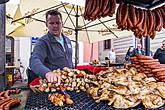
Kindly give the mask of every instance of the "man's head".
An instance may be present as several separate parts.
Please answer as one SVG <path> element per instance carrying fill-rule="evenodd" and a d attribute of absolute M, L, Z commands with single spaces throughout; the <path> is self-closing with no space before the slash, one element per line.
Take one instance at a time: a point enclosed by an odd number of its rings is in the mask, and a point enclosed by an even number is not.
<path fill-rule="evenodd" d="M 62 16 L 61 13 L 56 10 L 48 10 L 50 11 L 46 12 L 46 25 L 50 33 L 54 34 L 56 37 L 60 37 L 61 35 L 63 24 L 62 20 Z"/>
<path fill-rule="evenodd" d="M 111 49 L 113 53 L 115 50 L 113 47 L 112 49 Z"/>
<path fill-rule="evenodd" d="M 137 48 L 140 49 L 142 48 L 141 44 L 137 44 Z"/>
<path fill-rule="evenodd" d="M 162 44 L 162 48 L 164 48 L 165 50 L 165 40 L 163 40 Z"/>

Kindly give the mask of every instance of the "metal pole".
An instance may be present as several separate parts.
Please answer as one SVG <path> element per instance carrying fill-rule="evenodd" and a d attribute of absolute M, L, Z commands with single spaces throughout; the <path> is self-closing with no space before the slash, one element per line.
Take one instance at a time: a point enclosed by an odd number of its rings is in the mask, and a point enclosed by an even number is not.
<path fill-rule="evenodd" d="M 75 50 L 75 69 L 77 67 L 78 59 L 78 16 L 79 18 L 78 11 L 78 4 L 76 7 L 76 13 L 75 18 L 76 16 L 76 21 L 75 34 L 76 43 Z"/>
<path fill-rule="evenodd" d="M 145 39 L 145 54 L 146 56 L 150 56 L 150 37 L 147 36 Z"/>
<path fill-rule="evenodd" d="M 6 83 L 5 76 L 6 78 L 5 73 L 5 58 L 6 60 L 5 51 L 5 4 L 0 4 L 0 90 L 4 89 L 4 88 L 6 84 Z"/>

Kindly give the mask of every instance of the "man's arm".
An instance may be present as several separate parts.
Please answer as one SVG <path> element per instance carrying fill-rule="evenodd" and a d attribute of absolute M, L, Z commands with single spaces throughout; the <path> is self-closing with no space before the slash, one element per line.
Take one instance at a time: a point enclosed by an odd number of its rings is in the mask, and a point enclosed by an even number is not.
<path fill-rule="evenodd" d="M 42 77 L 45 77 L 45 74 L 51 71 L 50 69 L 44 66 L 44 64 L 43 64 L 45 59 L 47 55 L 47 47 L 45 42 L 41 40 L 39 40 L 36 44 L 33 50 L 33 52 L 30 58 L 29 65 L 32 71 L 36 74 Z"/>

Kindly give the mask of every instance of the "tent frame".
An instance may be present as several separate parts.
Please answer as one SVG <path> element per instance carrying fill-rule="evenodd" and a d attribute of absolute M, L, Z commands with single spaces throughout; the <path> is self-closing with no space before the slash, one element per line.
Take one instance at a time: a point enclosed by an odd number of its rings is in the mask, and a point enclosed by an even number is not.
<path fill-rule="evenodd" d="M 64 22 L 65 23 L 68 18 L 69 18 L 74 26 L 74 28 L 75 29 L 68 27 L 64 26 L 64 28 L 73 30 L 74 32 L 75 30 L 75 36 L 76 44 L 75 48 L 76 46 L 75 53 L 75 68 L 77 67 L 78 61 L 78 50 L 77 52 L 78 46 L 78 31 L 88 31 L 87 28 L 95 26 L 101 24 L 102 24 L 109 30 L 107 31 L 111 32 L 117 39 L 118 37 L 109 27 L 104 24 L 104 23 L 117 19 L 115 18 L 103 21 L 99 20 L 100 22 L 101 23 L 97 23 L 87 26 L 85 26 L 89 24 L 93 21 L 89 21 L 89 22 L 85 24 L 85 19 L 84 22 L 84 26 L 81 27 L 81 28 L 77 25 L 79 25 L 78 22 L 79 19 L 77 19 L 81 16 L 83 16 L 82 11 L 80 6 L 76 5 L 73 5 L 72 3 L 72 8 L 70 12 L 68 12 L 65 6 L 69 4 L 70 3 L 65 3 L 61 2 L 61 4 L 57 5 L 54 6 L 43 10 L 37 12 L 26 16 L 20 18 L 12 21 L 12 23 L 13 23 L 26 18 L 30 18 L 37 21 L 41 22 L 45 22 L 45 21 L 34 18 L 31 17 L 33 16 L 40 13 L 54 8 L 58 10 L 58 9 L 63 7 L 65 10 L 65 12 L 61 12 L 67 14 L 68 16 Z M 76 23 L 75 26 L 73 21 L 70 16 L 75 16 L 76 18 Z M 73 9 L 75 9 L 76 6 L 76 8 L 75 13 L 77 14 L 73 15 L 71 13 Z M 90 30 L 89 31 L 97 32 L 100 30 Z M 79 8 L 81 12 L 81 15 L 78 14 L 79 9 L 78 11 Z"/>

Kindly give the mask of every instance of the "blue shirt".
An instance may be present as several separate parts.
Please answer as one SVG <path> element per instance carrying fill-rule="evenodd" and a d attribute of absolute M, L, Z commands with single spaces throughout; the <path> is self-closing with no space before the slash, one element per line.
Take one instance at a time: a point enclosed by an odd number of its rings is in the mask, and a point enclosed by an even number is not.
<path fill-rule="evenodd" d="M 64 49 L 63 47 L 55 38 L 52 34 L 48 32 L 49 33 L 45 35 L 38 40 L 37 43 L 36 43 L 31 56 L 30 58 L 29 65 L 32 71 L 38 75 L 42 77 L 45 77 L 45 74 L 48 72 L 58 69 L 63 69 L 65 67 L 73 68 L 72 55 L 72 47 L 71 42 L 69 38 L 63 35 L 62 36 L 64 40 Z M 65 47 L 65 52 L 64 50 Z"/>

